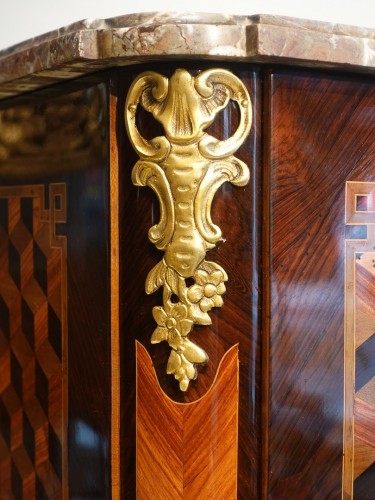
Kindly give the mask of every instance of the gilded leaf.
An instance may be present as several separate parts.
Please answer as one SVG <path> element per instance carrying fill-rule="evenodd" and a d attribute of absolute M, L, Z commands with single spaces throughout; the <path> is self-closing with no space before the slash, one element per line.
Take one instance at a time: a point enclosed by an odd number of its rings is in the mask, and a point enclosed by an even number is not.
<path fill-rule="evenodd" d="M 163 341 L 168 339 L 168 332 L 166 328 L 161 327 L 157 327 L 154 331 L 151 338 L 151 343 L 154 344 L 159 343 Z"/>
<path fill-rule="evenodd" d="M 173 374 L 180 368 L 181 364 L 181 359 L 180 357 L 175 350 L 171 350 L 167 365 L 167 374 Z"/>
<path fill-rule="evenodd" d="M 178 276 L 176 272 L 171 268 L 167 266 L 166 273 L 166 281 L 172 292 L 173 293 L 178 295 Z"/>
<path fill-rule="evenodd" d="M 167 267 L 162 259 L 148 274 L 146 280 L 145 289 L 147 294 L 150 294 L 154 292 L 164 284 L 165 280 L 166 273 Z"/>
<path fill-rule="evenodd" d="M 189 384 L 189 379 L 186 377 L 185 377 L 178 379 L 179 381 L 179 387 L 182 392 L 186 392 L 188 388 Z"/>

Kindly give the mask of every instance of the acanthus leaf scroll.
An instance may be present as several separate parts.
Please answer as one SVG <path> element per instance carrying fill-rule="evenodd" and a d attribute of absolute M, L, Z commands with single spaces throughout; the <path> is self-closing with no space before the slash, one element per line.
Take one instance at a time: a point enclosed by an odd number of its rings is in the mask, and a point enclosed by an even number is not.
<path fill-rule="evenodd" d="M 144 72 L 137 77 L 128 92 L 125 108 L 125 120 L 129 138 L 140 159 L 133 168 L 132 181 L 137 186 L 149 186 L 156 192 L 160 205 L 160 222 L 149 229 L 149 239 L 159 249 L 164 251 L 164 257 L 149 273 L 146 280 L 146 293 L 150 294 L 163 286 L 163 306 L 153 307 L 153 316 L 157 325 L 151 337 L 151 343 L 167 342 L 171 348 L 166 373 L 174 375 L 182 391 L 186 391 L 191 380 L 197 377 L 196 365 L 208 362 L 207 352 L 187 338 L 194 325 L 211 325 L 211 319 L 208 313 L 213 307 L 221 307 L 228 277 L 225 271 L 219 264 L 205 260 L 206 254 L 221 237 L 221 229 L 211 220 L 211 203 L 218 188 L 227 180 L 238 187 L 248 184 L 250 174 L 247 165 L 233 155 L 242 144 L 249 133 L 252 119 L 251 102 L 247 89 L 237 76 L 224 69 L 209 69 L 195 76 L 183 69 L 177 69 L 170 79 L 153 71 Z M 226 140 L 219 140 L 204 131 L 215 121 L 216 115 L 227 106 L 230 101 L 236 102 L 240 112 L 239 124 L 234 134 Z M 149 112 L 163 126 L 165 135 L 148 140 L 141 136 L 136 124 L 136 113 L 139 105 Z"/>

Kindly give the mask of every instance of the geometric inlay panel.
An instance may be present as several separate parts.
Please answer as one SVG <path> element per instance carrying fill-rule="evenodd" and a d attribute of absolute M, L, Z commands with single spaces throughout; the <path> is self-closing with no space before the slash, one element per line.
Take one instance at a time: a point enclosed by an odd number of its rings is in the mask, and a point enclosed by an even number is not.
<path fill-rule="evenodd" d="M 67 342 L 66 237 L 56 235 L 56 224 L 66 223 L 66 186 L 62 183 L 48 185 L 48 192 L 43 185 L 30 186 L 0 187 L 0 498 L 21 498 L 29 500 L 41 498 L 67 499 Z"/>
<path fill-rule="evenodd" d="M 345 219 L 347 226 L 362 226 L 368 234 L 359 239 L 351 238 L 346 240 L 345 293 L 345 343 L 344 372 L 345 376 L 344 411 L 344 449 L 343 472 L 343 498 L 362 498 L 362 491 L 368 490 L 368 484 L 375 485 L 375 182 L 346 182 L 346 202 Z"/>

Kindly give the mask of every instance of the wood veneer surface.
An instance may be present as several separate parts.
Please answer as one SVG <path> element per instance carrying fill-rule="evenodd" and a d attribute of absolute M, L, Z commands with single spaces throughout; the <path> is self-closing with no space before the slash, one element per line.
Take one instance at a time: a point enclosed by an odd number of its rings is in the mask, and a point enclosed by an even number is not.
<path fill-rule="evenodd" d="M 35 498 L 36 493 L 46 492 L 50 497 L 68 498 L 67 461 L 67 386 L 66 382 L 67 348 L 66 310 L 67 306 L 66 275 L 66 238 L 54 237 L 57 221 L 66 223 L 66 206 L 65 185 L 61 183 L 49 185 L 49 208 L 45 207 L 44 185 L 0 187 L 0 250 L 1 254 L 0 279 L 0 491 L 2 496 L 10 497 Z M 56 210 L 56 191 L 60 197 L 60 214 Z"/>
<path fill-rule="evenodd" d="M 13 421 L 10 433 L 11 440 L 17 439 L 20 452 L 11 465 L 10 492 L 16 498 L 62 498 L 56 483 L 62 480 L 69 497 L 104 497 L 110 495 L 110 472 L 109 451 L 110 429 L 110 342 L 108 225 L 107 182 L 107 88 L 96 79 L 96 85 L 91 81 L 77 83 L 79 89 L 68 95 L 66 87 L 57 86 L 47 92 L 34 93 L 27 102 L 25 98 L 3 105 L 0 113 L 3 127 L 0 132 L 3 155 L 0 160 L 0 184 L 3 191 L 9 188 L 25 192 L 24 186 L 40 185 L 45 195 L 45 205 L 48 210 L 52 201 L 48 188 L 52 183 L 66 187 L 66 223 L 56 223 L 56 234 L 66 238 L 66 260 L 61 267 L 66 270 L 67 338 L 67 350 L 64 361 L 67 372 L 61 369 L 53 374 L 45 370 L 56 361 L 57 356 L 48 345 L 45 335 L 57 353 L 62 350 L 59 335 L 59 319 L 52 316 L 48 323 L 39 311 L 38 318 L 44 325 L 43 340 L 48 348 L 42 353 L 33 344 L 32 319 L 25 308 L 23 313 L 15 317 L 15 325 L 22 320 L 23 336 L 29 340 L 23 342 L 24 352 L 36 351 L 35 359 L 43 360 L 43 369 L 37 367 L 34 374 L 32 364 L 25 369 L 25 356 L 15 363 L 9 392 L 19 389 L 21 403 L 27 403 L 34 379 L 40 404 L 34 398 L 29 414 L 45 413 L 47 425 L 40 431 L 34 418 L 28 424 L 20 406 L 19 418 Z M 46 244 L 48 236 L 48 225 L 42 239 L 38 234 L 38 245 L 42 245 L 44 254 L 34 246 L 34 258 L 24 261 L 24 277 L 30 277 L 33 270 L 56 306 L 56 297 L 53 291 L 59 280 L 58 264 Z M 67 413 L 62 423 L 68 441 L 60 441 L 51 429 L 59 429 L 58 412 L 61 401 L 61 384 L 63 377 L 67 393 Z M 24 238 L 33 216 L 33 206 L 28 196 L 21 198 L 22 216 L 18 222 Z M 9 417 L 9 409 L 0 410 L 0 435 L 5 431 Z M 38 300 L 41 294 L 34 290 L 27 293 L 30 304 Z M 1 491 L 1 486 L 10 482 L 3 476 L 0 470 L 0 497 L 9 491 Z M 1 259 L 5 257 L 3 231 L 0 235 Z M 10 266 L 17 271 L 17 257 L 13 251 Z M 51 459 L 41 471 L 37 460 L 45 461 L 46 457 Z M 31 472 L 34 458 L 36 463 L 36 474 L 33 480 Z M 4 444 L 0 436 L 1 457 L 4 458 Z M 47 448 L 39 455 L 40 443 Z M 1 363 L 1 369 L 7 371 L 7 366 Z M 1 343 L 1 355 L 5 346 Z M 52 424 L 48 429 L 48 417 Z M 4 319 L 2 308 L 0 316 Z"/>
<path fill-rule="evenodd" d="M 151 359 L 143 345 L 138 342 L 136 346 L 137 366 L 137 409 L 136 413 L 137 437 L 137 499 L 142 500 L 153 499 L 157 500 L 222 498 L 233 499 L 237 498 L 238 403 L 238 346 L 233 346 L 224 356 L 220 363 L 215 381 L 206 394 L 198 400 L 187 404 L 175 403 L 163 392 L 158 383 Z"/>
<path fill-rule="evenodd" d="M 131 171 L 138 158 L 128 141 L 124 124 L 124 103 L 129 86 L 137 74 L 149 68 L 169 77 L 177 67 L 183 67 L 193 72 L 205 69 L 207 65 L 180 62 L 175 65 L 163 65 L 140 67 L 118 71 L 118 81 L 113 81 L 112 92 L 117 98 L 117 134 L 120 170 L 120 253 L 122 257 L 120 268 L 120 319 L 122 372 L 121 377 L 121 432 L 122 492 L 125 498 L 134 498 L 135 492 L 135 416 L 135 360 L 134 339 L 139 340 L 147 349 L 153 361 L 160 385 L 169 397 L 178 402 L 191 402 L 203 396 L 214 381 L 220 359 L 233 344 L 239 343 L 240 383 L 239 427 L 241 436 L 238 453 L 238 498 L 254 498 L 258 495 L 259 479 L 259 415 L 256 409 L 260 403 L 259 377 L 260 373 L 260 350 L 258 332 L 258 266 L 260 182 L 260 85 L 255 71 L 245 71 L 243 67 L 233 67 L 216 63 L 215 67 L 228 68 L 238 75 L 248 88 L 252 101 L 254 116 L 251 134 L 235 155 L 248 164 L 252 176 L 247 187 L 239 188 L 226 183 L 217 193 L 213 202 L 212 219 L 222 229 L 224 241 L 207 253 L 208 258 L 224 267 L 229 276 L 223 307 L 209 311 L 213 324 L 207 327 L 197 327 L 190 336 L 208 353 L 210 360 L 207 366 L 199 370 L 198 380 L 192 384 L 186 395 L 180 393 L 177 382 L 165 373 L 169 352 L 168 345 L 150 345 L 150 338 L 155 326 L 152 314 L 152 307 L 163 304 L 159 293 L 146 296 L 144 289 L 147 274 L 163 255 L 149 242 L 147 234 L 149 228 L 158 221 L 159 209 L 157 198 L 151 189 L 134 187 L 131 181 Z M 219 137 L 233 133 L 237 125 L 237 111 L 234 105 L 219 115 L 210 129 L 210 133 Z M 145 136 L 152 137 L 161 133 L 159 125 L 146 114 L 140 117 L 139 126 Z"/>
<path fill-rule="evenodd" d="M 239 67 L 230 67 L 247 85 L 253 102 L 254 120 L 250 137 L 236 155 L 248 164 L 252 174 L 249 185 L 241 189 L 225 184 L 213 202 L 213 220 L 222 228 L 225 241 L 207 255 L 225 268 L 229 276 L 223 308 L 211 312 L 212 326 L 200 328 L 191 336 L 209 353 L 210 361 L 186 396 L 181 395 L 173 378 L 164 374 L 169 351 L 165 346 L 148 344 L 154 325 L 151 307 L 162 304 L 160 295 L 147 296 L 144 291 L 145 277 L 161 255 L 148 240 L 147 229 L 158 220 L 158 202 L 150 189 L 133 187 L 129 176 L 137 158 L 126 137 L 123 118 L 125 95 L 135 75 L 147 68 L 120 70 L 112 75 L 112 92 L 120 171 L 120 284 L 121 426 L 121 477 L 123 498 L 135 497 L 135 358 L 134 339 L 141 341 L 151 355 L 161 386 L 173 401 L 190 402 L 200 399 L 212 384 L 222 355 L 238 341 L 240 369 L 239 410 L 238 498 L 259 497 L 260 411 L 260 348 L 259 309 L 261 284 L 258 272 L 262 268 L 265 314 L 269 303 L 270 320 L 263 323 L 264 346 L 269 335 L 269 351 L 263 352 L 265 423 L 262 446 L 265 451 L 263 483 L 268 498 L 340 498 L 342 479 L 343 420 L 344 270 L 345 238 L 353 236 L 344 221 L 345 185 L 346 180 L 374 182 L 374 146 L 373 111 L 375 104 L 374 82 L 370 78 L 279 72 L 265 79 L 264 188 L 261 192 L 260 128 L 262 96 L 258 72 Z M 110 438 L 110 353 L 108 189 L 105 125 L 101 124 L 90 154 L 90 139 L 74 149 L 75 161 L 65 164 L 64 147 L 50 163 L 33 151 L 33 168 L 28 169 L 24 151 L 16 150 L 12 159 L 19 172 L 12 176 L 4 160 L 0 174 L 2 185 L 65 182 L 67 186 L 68 225 L 57 229 L 68 241 L 68 323 L 69 341 L 69 470 L 72 495 L 105 495 L 111 490 L 108 442 Z M 374 497 L 374 466 L 370 464 L 354 481 L 354 498 Z M 222 137 L 225 123 L 231 133 L 238 123 L 234 105 L 218 117 L 210 132 Z M 358 432 L 369 444 L 367 409 L 357 404 Z M 196 71 L 198 66 L 190 64 L 147 66 L 169 76 L 177 66 Z M 264 227 L 264 249 L 260 268 L 260 205 L 263 199 Z M 152 136 L 157 129 L 148 116 L 142 116 L 140 126 Z M 37 110 L 47 109 L 34 95 L 32 101 Z M 65 98 L 55 108 L 67 113 Z M 80 95 L 89 103 L 92 91 Z M 26 145 L 40 145 L 40 136 Z M 104 98 L 95 110 L 107 107 Z M 82 100 L 77 97 L 77 109 L 82 110 Z M 98 149 L 98 137 L 104 142 Z"/>
<path fill-rule="evenodd" d="M 268 139 L 270 160 L 266 176 L 270 193 L 270 216 L 268 229 L 270 233 L 269 263 L 270 321 L 269 411 L 267 428 L 269 441 L 268 498 L 341 498 L 343 437 L 344 351 L 345 201 L 345 184 L 347 180 L 374 181 L 374 155 L 375 145 L 374 122 L 375 88 L 371 79 L 353 78 L 313 74 L 273 73 L 269 79 L 271 103 Z M 374 498 L 375 476 L 370 472 L 362 480 L 366 484 L 368 498 Z"/>

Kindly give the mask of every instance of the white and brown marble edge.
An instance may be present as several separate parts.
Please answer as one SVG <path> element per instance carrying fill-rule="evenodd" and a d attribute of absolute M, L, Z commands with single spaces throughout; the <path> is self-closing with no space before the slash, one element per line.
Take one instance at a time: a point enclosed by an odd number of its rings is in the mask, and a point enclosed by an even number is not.
<path fill-rule="evenodd" d="M 347 69 L 371 73 L 375 73 L 375 29 L 355 27 L 329 23 L 268 15 L 244 16 L 231 16 L 222 14 L 172 13 L 133 14 L 106 20 L 85 20 L 31 39 L 0 52 L 0 99 L 48 85 L 64 79 L 69 79 L 104 68 L 159 60 L 204 58 L 209 60 L 227 60 L 247 62 L 272 62 L 322 67 L 333 67 L 343 70 Z"/>

